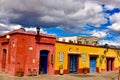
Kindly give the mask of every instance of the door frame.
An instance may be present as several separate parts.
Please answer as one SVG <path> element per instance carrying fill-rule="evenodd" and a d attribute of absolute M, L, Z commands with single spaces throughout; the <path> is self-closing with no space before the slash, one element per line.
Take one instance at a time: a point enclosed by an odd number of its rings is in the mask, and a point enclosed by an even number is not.
<path fill-rule="evenodd" d="M 78 54 L 68 54 L 68 73 L 70 73 L 69 70 L 70 60 L 70 56 L 73 55 L 77 56 L 77 64 L 76 69 L 76 73 L 79 73 L 79 59 L 80 55 Z"/>
<path fill-rule="evenodd" d="M 97 58 L 99 58 L 99 56 L 97 55 L 90 55 L 89 58 L 89 71 L 91 74 L 90 69 L 90 59 L 91 57 L 96 58 L 96 69 L 95 67 L 96 72 L 100 72 L 98 71 L 97 70 Z"/>
<path fill-rule="evenodd" d="M 113 71 L 114 67 L 114 62 L 115 58 L 113 57 L 106 57 L 106 71 Z"/>
<path fill-rule="evenodd" d="M 5 71 L 6 66 L 7 62 L 6 64 L 7 56 L 7 49 L 3 49 L 2 62 L 2 70 Z"/>
<path fill-rule="evenodd" d="M 46 59 L 47 57 L 47 64 L 46 62 L 47 71 L 46 69 L 47 72 L 42 74 L 47 74 L 48 73 L 48 62 L 49 50 L 45 50 L 40 50 L 39 57 L 39 68 L 38 73 L 41 74 L 40 71 L 40 59 L 42 56 L 41 55 L 42 51 L 44 52 L 45 51 L 45 54 L 47 54 Z M 43 53 L 43 54 L 44 54 L 44 53 Z"/>

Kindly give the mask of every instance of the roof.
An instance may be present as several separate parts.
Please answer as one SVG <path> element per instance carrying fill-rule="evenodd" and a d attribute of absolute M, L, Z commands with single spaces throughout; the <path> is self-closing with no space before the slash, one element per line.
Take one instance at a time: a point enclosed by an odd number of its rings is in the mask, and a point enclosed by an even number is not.
<path fill-rule="evenodd" d="M 0 35 L 0 37 L 3 37 L 7 35 L 20 34 L 28 35 L 35 36 L 36 34 L 36 32 L 26 31 L 22 29 L 16 29 L 18 30 L 14 30 L 10 32 L 6 33 Z M 51 37 L 56 38 L 56 36 L 54 35 L 46 34 L 40 33 L 41 36 Z"/>

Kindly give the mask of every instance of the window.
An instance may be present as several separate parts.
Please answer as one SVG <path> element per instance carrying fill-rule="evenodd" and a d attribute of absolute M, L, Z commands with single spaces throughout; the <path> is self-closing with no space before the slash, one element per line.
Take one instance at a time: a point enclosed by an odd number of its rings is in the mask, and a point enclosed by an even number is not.
<path fill-rule="evenodd" d="M 73 41 L 71 40 L 68 41 L 71 43 L 73 43 Z"/>
<path fill-rule="evenodd" d="M 82 41 L 77 41 L 78 44 L 82 44 Z"/>

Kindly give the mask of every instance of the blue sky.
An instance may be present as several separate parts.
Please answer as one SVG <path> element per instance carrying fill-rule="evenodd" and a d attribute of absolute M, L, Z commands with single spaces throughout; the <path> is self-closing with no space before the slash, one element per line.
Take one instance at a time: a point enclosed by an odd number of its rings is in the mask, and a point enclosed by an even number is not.
<path fill-rule="evenodd" d="M 59 37 L 68 36 L 96 36 L 100 38 L 100 44 L 104 44 L 107 43 L 111 45 L 120 45 L 120 1 L 118 0 L 110 0 L 108 3 L 108 0 L 0 0 L 0 34 L 2 34 L 22 27 L 29 31 L 35 31 L 35 28 L 39 26 L 40 28 L 41 26 L 41 32 L 43 33 L 54 34 Z"/>

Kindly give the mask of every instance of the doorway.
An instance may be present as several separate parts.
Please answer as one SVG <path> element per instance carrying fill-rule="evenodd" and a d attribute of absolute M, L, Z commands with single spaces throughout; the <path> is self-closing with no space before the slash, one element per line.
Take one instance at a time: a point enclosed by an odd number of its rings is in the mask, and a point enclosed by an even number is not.
<path fill-rule="evenodd" d="M 107 58 L 106 61 L 107 59 L 106 64 L 106 71 L 112 71 L 113 70 L 114 58 Z"/>
<path fill-rule="evenodd" d="M 78 55 L 69 55 L 69 73 L 76 73 L 78 68 Z"/>
<path fill-rule="evenodd" d="M 96 57 L 90 57 L 90 72 L 96 72 Z"/>
<path fill-rule="evenodd" d="M 2 66 L 3 72 L 5 70 L 6 66 L 6 60 L 7 50 L 5 49 L 3 49 L 3 53 L 2 60 Z"/>
<path fill-rule="evenodd" d="M 48 62 L 48 55 L 49 51 L 47 50 L 41 50 L 40 53 L 39 66 L 39 74 L 47 74 L 47 70 Z"/>

